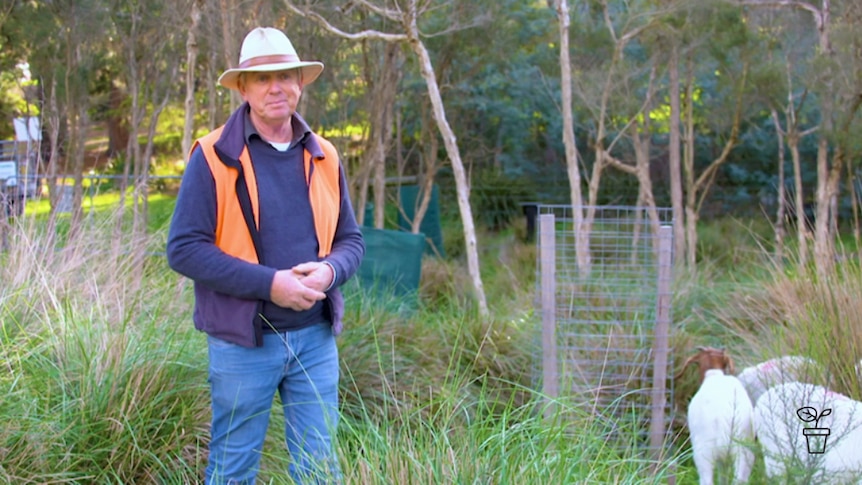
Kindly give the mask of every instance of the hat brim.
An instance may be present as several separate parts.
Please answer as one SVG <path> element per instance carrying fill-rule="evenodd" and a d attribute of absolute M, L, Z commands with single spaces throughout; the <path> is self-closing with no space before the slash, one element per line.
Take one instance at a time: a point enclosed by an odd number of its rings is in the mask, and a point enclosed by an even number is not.
<path fill-rule="evenodd" d="M 219 84 L 229 89 L 238 90 L 238 79 L 240 74 L 244 72 L 266 72 L 279 71 L 293 69 L 300 69 L 302 73 L 302 81 L 303 85 L 308 85 L 318 78 L 324 67 L 320 62 L 309 61 L 307 62 L 296 62 L 280 63 L 260 65 L 248 68 L 235 68 L 226 70 L 218 79 Z"/>

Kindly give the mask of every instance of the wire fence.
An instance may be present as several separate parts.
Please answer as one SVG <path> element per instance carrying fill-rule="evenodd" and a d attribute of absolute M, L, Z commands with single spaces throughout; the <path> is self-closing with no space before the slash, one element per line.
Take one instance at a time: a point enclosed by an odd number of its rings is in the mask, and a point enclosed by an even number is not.
<path fill-rule="evenodd" d="M 540 375 L 544 392 L 550 399 L 565 398 L 605 417 L 642 416 L 644 444 L 657 456 L 662 456 L 664 443 L 668 443 L 673 401 L 673 388 L 667 377 L 673 367 L 668 348 L 671 314 L 672 234 L 670 209 L 608 206 L 583 208 L 584 219 L 575 220 L 571 205 L 536 205 L 538 238 L 537 292 L 542 318 L 542 349 Z M 578 239 L 579 230 L 588 237 Z"/>

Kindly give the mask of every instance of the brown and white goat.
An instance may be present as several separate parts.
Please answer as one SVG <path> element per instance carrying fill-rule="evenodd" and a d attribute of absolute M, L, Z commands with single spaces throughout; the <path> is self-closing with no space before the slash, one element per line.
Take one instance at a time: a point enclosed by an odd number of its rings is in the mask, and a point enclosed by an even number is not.
<path fill-rule="evenodd" d="M 677 374 L 679 378 L 691 364 L 697 364 L 700 371 L 700 386 L 688 405 L 687 422 L 694 459 L 701 485 L 711 485 L 718 460 L 724 457 L 730 457 L 733 462 L 735 483 L 747 483 L 754 463 L 754 453 L 747 447 L 754 441 L 753 407 L 748 395 L 741 382 L 733 375 L 734 371 L 733 361 L 724 350 L 710 347 L 699 347 L 697 352 L 686 360 L 681 371 Z"/>

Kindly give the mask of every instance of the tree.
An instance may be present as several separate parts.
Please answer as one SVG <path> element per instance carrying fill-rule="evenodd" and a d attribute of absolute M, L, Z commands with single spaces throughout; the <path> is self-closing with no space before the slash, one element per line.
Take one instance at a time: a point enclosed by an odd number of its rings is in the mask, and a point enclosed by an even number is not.
<path fill-rule="evenodd" d="M 647 125 L 642 122 L 653 102 L 655 91 L 654 83 L 657 73 L 654 61 L 643 54 L 643 46 L 638 43 L 639 37 L 652 28 L 656 19 L 656 11 L 615 11 L 610 2 L 601 1 L 594 11 L 585 8 L 581 13 L 580 42 L 583 47 L 575 82 L 576 91 L 589 116 L 590 141 L 593 154 L 593 163 L 587 186 L 588 190 L 585 211 L 580 229 L 583 248 L 587 251 L 589 238 L 595 219 L 602 178 L 606 167 L 613 167 L 626 174 L 635 176 L 639 183 L 639 202 L 647 203 L 653 230 L 656 235 L 659 229 L 649 170 L 649 144 L 642 131 Z M 581 276 L 589 275 L 589 256 L 578 255 Z M 636 150 L 623 155 L 621 146 L 627 137 Z M 635 162 L 623 161 L 630 156 Z"/>
<path fill-rule="evenodd" d="M 788 9 L 803 12 L 811 16 L 813 28 L 817 42 L 807 61 L 807 76 L 805 89 L 811 91 L 819 102 L 819 123 L 817 127 L 817 178 L 814 229 L 814 262 L 818 273 L 829 274 L 834 269 L 834 238 L 837 227 L 837 200 L 841 175 L 845 166 L 855 149 L 850 141 L 855 128 L 859 123 L 855 118 L 862 102 L 859 95 L 862 61 L 858 54 L 858 37 L 862 24 L 859 2 L 823 0 L 819 2 L 799 0 L 739 0 L 738 4 L 771 9 Z M 833 43 L 833 35 L 846 36 L 845 42 Z M 793 132 L 787 129 L 788 136 L 793 136 Z"/>
<path fill-rule="evenodd" d="M 359 221 L 363 222 L 366 196 L 369 178 L 373 180 L 374 198 L 374 227 L 381 229 L 384 227 L 386 156 L 392 143 L 395 102 L 397 91 L 394 87 L 398 85 L 403 63 L 399 44 L 386 43 L 385 48 L 378 54 L 375 49 L 366 49 L 365 77 L 370 80 L 367 112 L 370 119 L 370 123 L 365 150 L 366 158 L 360 178 L 360 186 Z"/>
<path fill-rule="evenodd" d="M 679 261 L 692 270 L 696 267 L 698 242 L 697 228 L 702 208 L 721 168 L 729 160 L 739 140 L 742 123 L 751 112 L 749 105 L 751 100 L 747 93 L 749 44 L 738 11 L 718 2 L 691 2 L 683 0 L 667 2 L 668 14 L 659 25 L 659 34 L 653 43 L 659 50 L 665 41 L 671 44 L 668 60 L 669 135 L 670 191 L 674 217 L 675 252 Z"/>
<path fill-rule="evenodd" d="M 565 157 L 570 189 L 570 196 L 573 218 L 573 228 L 575 236 L 575 252 L 577 264 L 580 274 L 589 274 L 590 268 L 589 234 L 583 230 L 584 217 L 579 160 L 575 137 L 572 104 L 572 67 L 569 50 L 569 36 L 570 20 L 567 0 L 555 0 L 554 5 L 559 25 L 562 115 L 563 121 L 563 131 L 562 136 L 565 148 Z"/>
<path fill-rule="evenodd" d="M 94 81 L 107 60 L 103 49 L 102 28 L 106 23 L 105 12 L 100 2 L 92 0 L 79 2 L 40 3 L 26 6 L 21 13 L 28 18 L 24 23 L 29 29 L 22 34 L 21 40 L 30 46 L 29 58 L 31 70 L 44 86 L 49 86 L 49 93 L 53 98 L 47 104 L 51 111 L 42 117 L 57 125 L 48 127 L 51 150 L 49 164 L 49 174 L 70 175 L 73 179 L 70 230 L 73 234 L 78 230 L 82 219 L 83 177 L 85 146 L 92 124 L 90 112 L 92 106 Z M 60 195 L 56 178 L 49 176 L 48 183 L 52 209 L 56 209 Z"/>
<path fill-rule="evenodd" d="M 199 51 L 197 36 L 201 18 L 201 8 L 204 4 L 204 0 L 193 0 L 191 3 L 191 10 L 189 16 L 190 21 L 187 34 L 186 47 L 186 63 L 185 82 L 186 92 L 184 105 L 185 111 L 184 128 L 182 142 L 182 152 L 184 156 L 190 151 L 192 143 L 192 138 L 194 131 L 195 111 L 195 82 L 197 59 Z"/>
<path fill-rule="evenodd" d="M 730 130 L 723 142 L 720 152 L 697 176 L 694 161 L 695 157 L 694 142 L 696 135 L 693 108 L 697 102 L 695 98 L 695 83 L 693 62 L 689 63 L 689 75 L 686 92 L 685 103 L 689 107 L 685 130 L 687 142 L 684 152 L 685 211 L 686 241 L 686 254 L 689 267 L 693 268 L 696 264 L 697 242 L 697 225 L 701 208 L 708 192 L 714 181 L 719 168 L 728 160 L 731 152 L 738 142 L 744 104 L 744 91 L 746 84 L 748 68 L 748 61 L 743 61 L 742 69 L 736 78 L 736 84 L 729 101 L 733 103 L 733 111 L 730 117 Z"/>
<path fill-rule="evenodd" d="M 370 30 L 357 33 L 344 32 L 333 25 L 321 15 L 310 10 L 300 8 L 286 0 L 286 5 L 297 14 L 314 20 L 328 31 L 345 38 L 354 40 L 375 39 L 390 42 L 406 43 L 411 49 L 419 62 L 421 74 L 426 84 L 435 119 L 453 168 L 458 194 L 458 202 L 464 234 L 469 273 L 471 277 L 480 315 L 486 317 L 489 313 L 480 271 L 474 222 L 469 200 L 469 186 L 454 133 L 447 120 L 445 110 L 430 55 L 422 40 L 423 35 L 418 26 L 419 18 L 431 7 L 429 3 L 416 0 L 407 0 L 402 3 L 396 2 L 392 8 L 383 7 L 365 0 L 355 0 L 353 3 L 365 9 L 370 13 L 377 15 L 400 26 L 404 33 L 388 33 Z"/>

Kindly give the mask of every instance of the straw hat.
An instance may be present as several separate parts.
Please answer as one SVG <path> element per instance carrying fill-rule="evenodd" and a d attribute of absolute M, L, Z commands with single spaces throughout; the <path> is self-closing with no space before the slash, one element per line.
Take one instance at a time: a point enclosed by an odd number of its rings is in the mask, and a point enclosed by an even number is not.
<path fill-rule="evenodd" d="M 301 69 L 303 85 L 309 84 L 315 80 L 323 70 L 324 66 L 321 62 L 311 61 L 301 61 L 292 44 L 285 34 L 278 29 L 266 27 L 258 27 L 247 34 L 242 43 L 238 67 L 226 70 L 217 81 L 223 86 L 230 89 L 238 89 L 237 81 L 240 73 L 245 72 L 277 71 L 291 69 Z"/>

